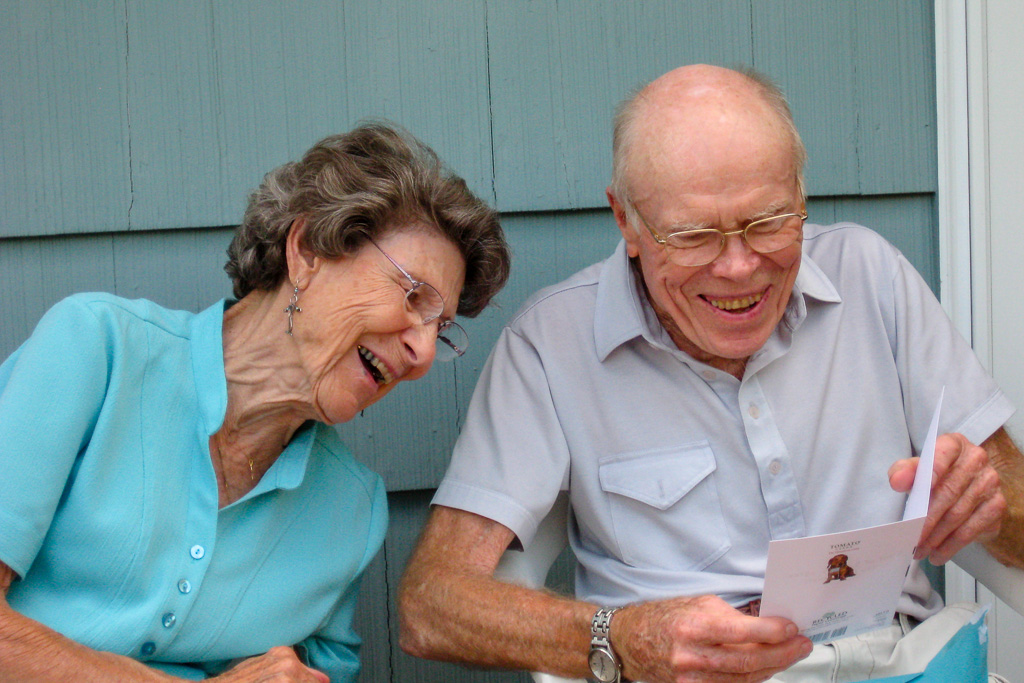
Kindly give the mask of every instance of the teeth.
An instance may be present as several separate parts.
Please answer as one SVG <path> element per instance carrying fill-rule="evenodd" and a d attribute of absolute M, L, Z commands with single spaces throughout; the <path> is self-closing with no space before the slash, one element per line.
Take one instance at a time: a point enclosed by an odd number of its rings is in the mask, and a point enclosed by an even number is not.
<path fill-rule="evenodd" d="M 727 300 L 721 299 L 708 299 L 713 306 L 722 310 L 736 310 L 746 308 L 752 306 L 760 301 L 763 296 L 763 291 L 754 295 L 738 299 L 731 299 Z"/>
<path fill-rule="evenodd" d="M 370 351 L 364 347 L 358 346 L 358 353 L 378 372 L 382 380 L 379 384 L 388 384 L 393 381 L 393 377 L 385 364 L 381 361 Z"/>

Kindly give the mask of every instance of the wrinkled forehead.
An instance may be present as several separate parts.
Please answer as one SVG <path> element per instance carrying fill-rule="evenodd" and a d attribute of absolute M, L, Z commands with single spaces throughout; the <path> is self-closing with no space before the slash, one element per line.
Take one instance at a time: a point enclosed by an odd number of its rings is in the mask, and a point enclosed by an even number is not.
<path fill-rule="evenodd" d="M 799 172 L 792 132 L 785 122 L 753 88 L 696 86 L 682 88 L 657 88 L 643 97 L 634 122 L 636 127 L 628 154 L 627 174 L 631 195 L 637 198 L 644 194 L 662 191 L 713 194 L 738 183 L 750 185 L 762 180 L 764 184 L 790 183 L 795 180 Z"/>
<path fill-rule="evenodd" d="M 686 206 L 723 202 L 762 202 L 787 204 L 799 200 L 800 193 L 796 166 L 790 146 L 774 138 L 753 136 L 737 131 L 736 135 L 712 139 L 671 139 L 662 145 L 645 145 L 646 149 L 638 150 L 637 160 L 630 168 L 630 197 L 633 202 L 680 209 Z"/>

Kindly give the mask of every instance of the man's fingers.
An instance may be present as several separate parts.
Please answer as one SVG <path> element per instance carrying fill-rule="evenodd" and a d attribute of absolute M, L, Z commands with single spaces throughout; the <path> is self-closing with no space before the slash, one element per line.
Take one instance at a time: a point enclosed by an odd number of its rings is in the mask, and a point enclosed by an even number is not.
<path fill-rule="evenodd" d="M 678 675 L 687 673 L 696 677 L 691 680 L 762 681 L 781 671 L 787 669 L 810 653 L 813 646 L 807 637 L 797 636 L 781 643 L 765 644 L 760 643 L 705 645 L 680 651 L 673 657 L 674 673 Z"/>
<path fill-rule="evenodd" d="M 963 548 L 975 541 L 987 541 L 998 535 L 1007 505 L 1002 493 L 998 493 L 982 501 L 967 520 L 951 529 L 945 536 L 939 536 L 935 533 L 928 539 L 927 546 L 919 555 L 928 557 L 934 565 L 944 564 Z M 945 531 L 947 527 L 939 526 L 936 531 Z"/>
<path fill-rule="evenodd" d="M 967 521 L 964 512 L 969 513 L 983 497 L 978 486 L 979 479 L 986 470 L 996 473 L 989 466 L 985 450 L 971 444 L 960 434 L 948 434 L 942 436 L 936 447 L 935 463 L 928 515 L 921 536 L 922 540 L 931 537 L 936 526 L 944 519 L 947 524 Z M 959 509 L 959 515 L 946 516 L 955 508 Z M 993 491 L 998 489 L 997 479 Z M 941 536 L 949 534 L 948 528 Z M 987 487 L 992 482 L 985 482 Z"/>
<path fill-rule="evenodd" d="M 918 458 L 901 459 L 889 467 L 888 476 L 891 488 L 898 492 L 908 492 L 912 488 L 916 473 L 919 460 Z"/>
<path fill-rule="evenodd" d="M 1002 495 L 998 474 L 991 465 L 984 449 L 972 444 L 959 434 L 943 435 L 942 443 L 936 447 L 936 467 L 928 514 L 915 557 L 919 559 L 929 555 L 936 564 L 942 564 L 963 547 L 977 539 L 990 537 L 997 533 L 1006 505 Z"/>
<path fill-rule="evenodd" d="M 797 626 L 788 620 L 778 617 L 761 618 L 744 615 L 716 596 L 707 595 L 637 604 L 624 608 L 616 617 L 621 649 L 625 675 L 632 679 L 647 681 L 761 681 L 790 666 L 811 651 L 809 639 L 797 635 Z"/>

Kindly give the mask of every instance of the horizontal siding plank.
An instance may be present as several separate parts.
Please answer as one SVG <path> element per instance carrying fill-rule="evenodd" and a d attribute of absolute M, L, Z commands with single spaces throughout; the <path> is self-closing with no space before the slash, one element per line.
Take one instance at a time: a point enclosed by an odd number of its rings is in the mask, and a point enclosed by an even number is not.
<path fill-rule="evenodd" d="M 810 149 L 809 184 L 814 195 L 932 192 L 935 187 L 932 9 L 929 0 L 890 3 L 793 0 L 704 3 L 598 1 L 444 0 L 440 3 L 338 2 L 149 3 L 138 0 L 52 4 L 5 0 L 11 20 L 0 29 L 4 44 L 17 45 L 0 87 L 4 131 L 0 164 L 6 179 L 0 237 L 215 226 L 237 224 L 247 196 L 267 170 L 297 156 L 323 135 L 348 129 L 359 119 L 381 115 L 396 120 L 433 145 L 477 192 L 506 211 L 600 208 L 610 172 L 610 129 L 613 107 L 632 87 L 682 63 L 753 64 L 779 80 L 793 100 L 795 115 Z"/>
<path fill-rule="evenodd" d="M 856 2 L 823 3 L 781 0 L 768 3 L 753 3 L 754 47 L 754 67 L 772 78 L 785 92 L 809 157 L 805 175 L 809 195 L 859 193 L 858 152 L 858 95 L 855 79 Z"/>
<path fill-rule="evenodd" d="M 937 176 L 934 5 L 933 0 L 904 1 L 890 3 L 862 2 L 857 17 L 858 32 L 861 38 L 857 43 L 857 74 L 861 115 L 859 128 L 860 194 L 888 194 L 916 192 L 936 192 L 938 188 Z"/>
<path fill-rule="evenodd" d="M 0 240 L 0 309 L 4 312 L 3 323 L 0 327 L 0 359 L 5 359 L 29 336 L 44 313 L 57 302 L 71 294 L 83 291 L 113 291 L 116 277 L 112 255 L 112 238 L 108 235 L 92 235 L 81 237 L 60 237 L 13 239 Z"/>
<path fill-rule="evenodd" d="M 328 0 L 294 3 L 284 0 L 232 3 L 157 3 L 128 0 L 131 53 L 129 68 L 135 198 L 130 227 L 141 229 L 230 225 L 239 222 L 246 198 L 265 172 L 300 155 L 322 136 L 345 131 L 361 119 L 386 117 L 407 128 L 432 146 L 484 196 L 491 199 L 484 4 L 468 0 L 416 3 L 393 0 L 374 4 Z"/>
<path fill-rule="evenodd" d="M 923 194 L 919 195 L 827 198 L 813 199 L 808 202 L 809 221 L 822 224 L 844 221 L 859 223 L 876 231 L 896 246 L 919 272 L 937 297 L 939 292 L 939 266 L 937 248 L 937 215 L 934 195 Z"/>
<path fill-rule="evenodd" d="M 611 173 L 611 127 L 615 107 L 633 88 L 680 64 L 705 61 L 725 64 L 750 63 L 750 2 L 731 0 L 709 3 L 681 3 L 674 0 L 623 1 L 619 0 L 573 0 L 557 2 L 523 2 L 519 0 L 489 1 L 488 30 L 490 57 L 496 198 L 500 211 L 512 211 L 590 208 L 604 206 L 604 191 Z"/>
<path fill-rule="evenodd" d="M 806 173 L 810 195 L 849 195 L 936 192 L 934 61 L 933 15 L 930 0 L 884 3 L 867 0 L 852 2 L 819 2 L 812 0 L 777 0 L 773 2 L 753 2 L 754 67 L 773 78 L 786 93 L 809 154 Z"/>
<path fill-rule="evenodd" d="M 145 298 L 172 309 L 199 311 L 232 294 L 230 280 L 223 268 L 227 258 L 226 250 L 233 235 L 233 230 L 191 230 L 116 234 L 113 242 L 117 279 L 114 294 L 130 299 Z"/>
<path fill-rule="evenodd" d="M 126 96 L 124 11 L 123 0 L 101 0 L 94 2 L 40 2 L 36 0 L 3 0 L 0 4 L 0 45 L 4 46 L 0 96 L 0 175 L 4 180 L 0 200 L 0 237 L 43 235 L 105 231 L 126 224 L 130 195 Z"/>

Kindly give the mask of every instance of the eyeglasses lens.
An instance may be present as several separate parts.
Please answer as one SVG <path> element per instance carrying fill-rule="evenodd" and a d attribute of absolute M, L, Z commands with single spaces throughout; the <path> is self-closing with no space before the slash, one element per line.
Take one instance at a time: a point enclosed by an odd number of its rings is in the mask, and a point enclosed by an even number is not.
<path fill-rule="evenodd" d="M 443 313 L 444 305 L 443 299 L 434 287 L 424 282 L 417 282 L 406 294 L 406 303 L 409 308 L 420 316 L 423 323 L 430 323 Z"/>
<path fill-rule="evenodd" d="M 752 249 L 761 253 L 769 253 L 783 249 L 797 240 L 802 228 L 802 219 L 795 215 L 776 217 L 750 224 L 745 233 L 745 238 Z"/>
<path fill-rule="evenodd" d="M 451 321 L 447 321 L 439 326 L 436 342 L 435 359 L 441 361 L 449 361 L 462 355 L 468 346 L 468 335 L 460 325 Z"/>

